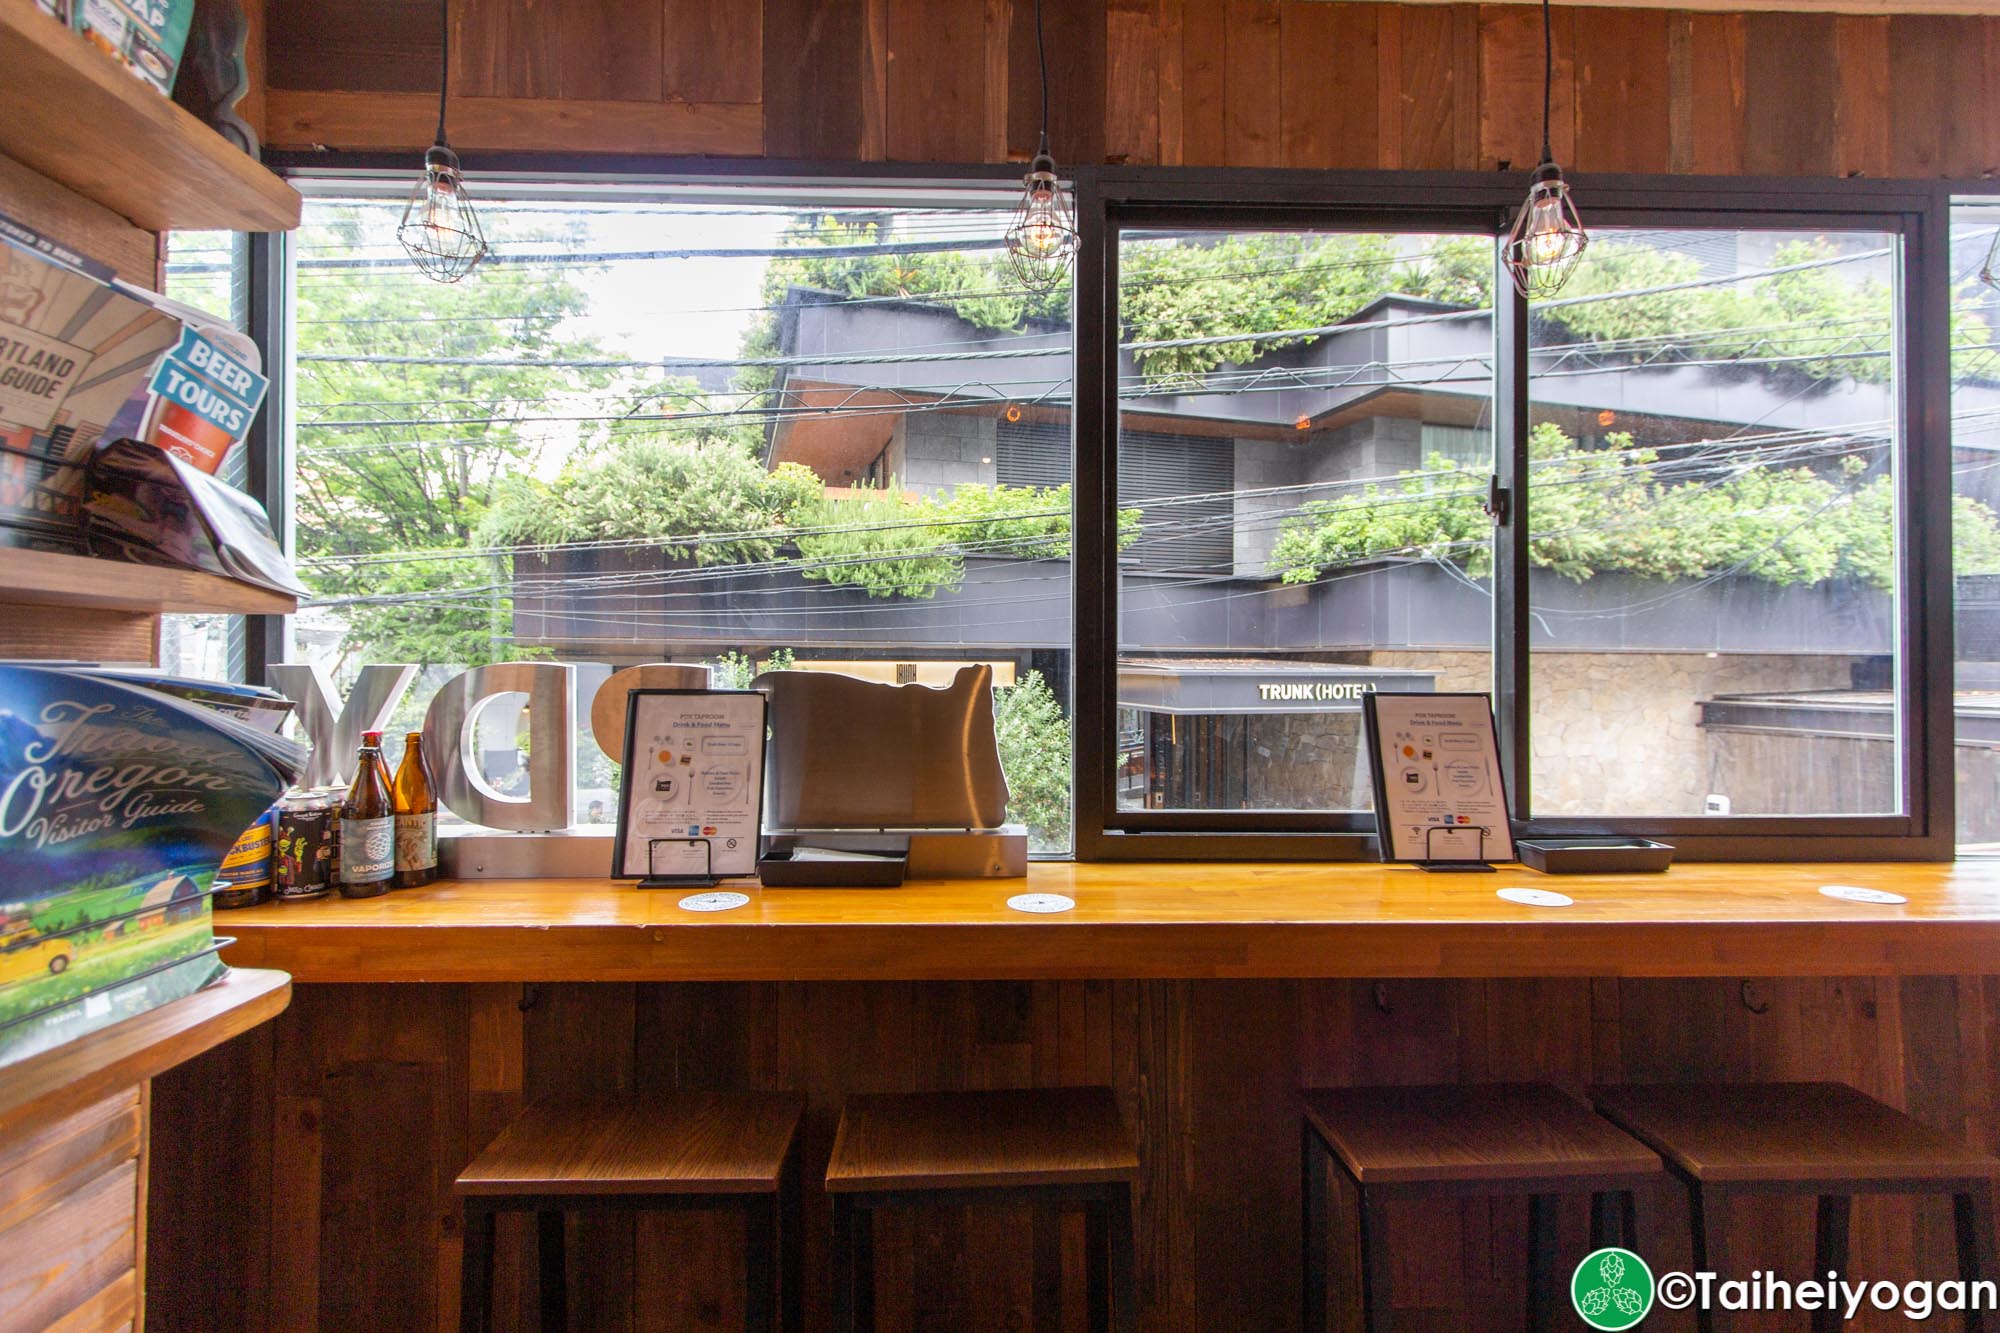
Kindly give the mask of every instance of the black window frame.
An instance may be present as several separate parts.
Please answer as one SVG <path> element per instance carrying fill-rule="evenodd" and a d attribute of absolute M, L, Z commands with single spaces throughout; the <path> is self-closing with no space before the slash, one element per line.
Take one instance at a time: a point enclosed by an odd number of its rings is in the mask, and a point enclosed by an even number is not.
<path fill-rule="evenodd" d="M 1521 834 L 1591 833 L 1647 834 L 1672 840 L 1687 860 L 1950 859 L 1953 854 L 1948 192 L 1933 183 L 1579 175 L 1572 184 L 1592 226 L 1880 231 L 1901 242 L 1897 272 L 1898 778 L 1901 813 L 1882 815 L 1549 818 L 1531 814 L 1528 512 L 1533 496 L 1524 492 L 1530 412 L 1527 302 L 1495 274 L 1494 474 L 1511 499 L 1509 520 L 1495 528 L 1493 653 L 1496 709 L 1515 822 Z M 1079 860 L 1364 859 L 1376 855 L 1372 814 L 1360 812 L 1120 810 L 1115 800 L 1118 581 L 1114 549 L 1118 424 L 1116 295 L 1119 237 L 1126 228 L 1505 232 L 1522 195 L 1518 177 L 1496 174 L 1110 168 L 1077 174 L 1081 243 L 1076 284 L 1076 485 L 1074 710 L 1075 854 Z"/>
<path fill-rule="evenodd" d="M 1898 292 L 1899 762 L 1903 814 L 1874 816 L 1539 819 L 1529 817 L 1528 763 L 1527 550 L 1519 479 L 1526 474 L 1528 422 L 1527 305 L 1496 281 L 1495 474 L 1516 498 L 1513 521 L 1496 532 L 1494 661 L 1501 743 L 1520 832 L 1644 833 L 1670 838 L 1688 860 L 1950 860 L 1954 852 L 1949 306 L 1949 200 L 1978 183 L 1661 175 L 1575 175 L 1572 183 L 1590 225 L 1713 228 L 1868 229 L 1901 237 Z M 1151 225 L 1503 232 L 1525 192 L 1525 174 L 1080 166 L 1072 169 L 1081 237 L 1074 284 L 1072 708 L 1075 860 L 1367 859 L 1376 855 L 1372 816 L 1365 813 L 1117 811 L 1116 804 L 1116 454 L 1116 396 L 1116 228 L 1145 218 Z M 1018 176 L 1019 165 L 876 163 L 528 153 L 466 153 L 469 174 L 554 187 L 747 185 L 945 188 L 990 184 Z M 406 154 L 323 152 L 267 154 L 277 172 L 369 187 L 412 178 L 415 166 Z M 281 242 L 254 247 L 265 317 L 253 322 L 269 365 L 281 365 L 287 343 Z M 283 421 L 266 426 L 259 490 L 277 498 L 291 465 Z M 265 660 L 283 652 L 277 625 L 258 625 Z"/>

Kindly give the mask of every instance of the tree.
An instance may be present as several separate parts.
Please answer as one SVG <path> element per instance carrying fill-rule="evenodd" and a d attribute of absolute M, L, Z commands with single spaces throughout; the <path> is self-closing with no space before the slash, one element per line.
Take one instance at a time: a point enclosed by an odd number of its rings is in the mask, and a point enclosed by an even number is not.
<path fill-rule="evenodd" d="M 304 575 L 317 597 L 342 608 L 348 619 L 346 650 L 376 660 L 471 664 L 515 656 L 504 573 L 487 560 L 442 554 L 465 551 L 504 479 L 533 470 L 549 438 L 531 433 L 522 418 L 552 414 L 551 405 L 605 386 L 611 371 L 561 364 L 602 354 L 568 325 L 587 310 L 585 297 L 569 267 L 483 267 L 455 286 L 425 282 L 405 266 L 314 268 L 311 254 L 332 250 L 354 258 L 395 253 L 394 210 L 356 204 L 337 209 L 307 230 L 297 298 L 298 396 L 297 543 Z M 558 246 L 581 238 L 576 224 L 539 224 L 508 229 L 507 244 Z M 472 365 L 464 361 L 502 359 L 540 364 Z"/>
<path fill-rule="evenodd" d="M 1023 672 L 1013 686 L 995 687 L 995 729 L 1000 757 L 1010 792 L 1007 819 L 1027 826 L 1033 850 L 1067 852 L 1071 833 L 1070 725 L 1057 698 L 1038 670 Z"/>

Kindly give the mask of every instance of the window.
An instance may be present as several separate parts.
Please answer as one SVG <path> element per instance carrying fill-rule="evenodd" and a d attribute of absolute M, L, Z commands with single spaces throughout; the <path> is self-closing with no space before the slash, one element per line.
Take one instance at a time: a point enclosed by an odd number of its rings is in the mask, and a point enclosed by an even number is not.
<path fill-rule="evenodd" d="M 1534 308 L 1530 326 L 1529 552 L 1531 811 L 1538 817 L 1894 814 L 1902 809 L 1897 594 L 1896 237 L 1879 231 L 1726 230 L 1703 234 L 1600 227 L 1562 297 Z"/>
<path fill-rule="evenodd" d="M 204 313 L 219 323 L 239 329 L 247 328 L 248 237 L 235 232 L 175 232 L 167 234 L 164 295 Z M 246 674 L 244 617 L 217 613 L 161 616 L 158 659 L 167 672 L 206 679 L 243 680 Z M 242 489 L 248 484 L 248 447 L 238 447 L 222 460 L 221 479 Z"/>
<path fill-rule="evenodd" d="M 1079 419 L 1103 422 L 1117 449 L 1078 462 L 1111 480 L 1085 561 L 1103 561 L 1112 667 L 1095 670 L 1086 618 L 1079 675 L 1086 855 L 1368 855 L 1370 790 L 1356 715 L 1367 690 L 1493 690 L 1517 818 L 1530 832 L 1656 832 L 1702 855 L 1936 854 L 1936 813 L 1949 805 L 1924 757 L 1930 692 L 1907 648 L 1937 601 L 1936 549 L 1907 537 L 1941 440 L 1919 437 L 1918 291 L 1932 200 L 1886 187 L 1804 187 L 1778 202 L 1737 182 L 1591 189 L 1592 244 L 1561 298 L 1530 306 L 1500 277 L 1494 224 L 1519 203 L 1510 189 L 1468 178 L 1412 194 L 1395 176 L 1208 180 L 1112 169 L 1097 179 L 1107 308 L 1078 317 L 1105 374 L 1080 366 Z M 1232 441 L 1230 570 L 1150 572 L 1132 553 L 1179 534 L 1171 509 L 1137 495 L 1132 446 L 1167 423 Z M 1959 499 L 1960 534 L 2000 518 Z"/>
<path fill-rule="evenodd" d="M 294 255 L 298 535 L 313 602 L 295 621 L 301 654 L 348 678 L 361 661 L 417 661 L 434 677 L 480 662 L 535 657 L 577 664 L 582 695 L 615 666 L 650 661 L 706 662 L 732 683 L 771 663 L 938 683 L 961 663 L 993 664 L 1015 807 L 1040 852 L 1093 855 L 1361 855 L 1373 850 L 1360 701 L 1371 690 L 1493 690 L 1518 818 L 1532 831 L 1654 831 L 1695 855 L 1927 855 L 1939 851 L 1935 665 L 1915 650 L 1945 596 L 1937 522 L 1943 440 L 1918 428 L 1945 381 L 1921 350 L 1945 338 L 1920 294 L 1938 266 L 1933 194 L 1871 183 L 1593 183 L 1585 201 L 1595 241 L 1562 297 L 1529 307 L 1496 269 L 1496 228 L 1518 202 L 1514 184 L 1487 176 L 1428 179 L 1421 200 L 1394 174 L 1175 173 L 1109 168 L 1084 172 L 1079 300 L 1018 290 L 998 260 L 1008 197 L 984 186 L 486 183 L 495 259 L 455 288 L 417 282 L 394 244 L 395 191 L 313 183 Z M 1979 411 L 1997 307 L 1964 282 L 1981 229 L 2000 225 L 2000 205 L 1964 204 L 1954 278 L 1959 826 L 1967 844 L 2000 843 L 2000 815 L 1983 815 L 1984 711 L 1984 546 L 2000 515 L 1985 483 Z M 582 729 L 579 817 L 609 812 L 616 774 Z M 519 767 L 518 721 L 502 712 L 481 742 L 495 783 Z"/>
<path fill-rule="evenodd" d="M 532 658 L 577 664 L 581 706 L 612 668 L 657 660 L 704 664 L 731 686 L 772 665 L 843 672 L 888 682 L 944 683 L 961 664 L 993 667 L 1013 819 L 1029 826 L 1035 851 L 1069 851 L 1069 294 L 1021 291 L 1000 261 L 1010 199 L 998 190 L 921 193 L 855 206 L 852 191 L 568 190 L 483 183 L 478 199 L 495 254 L 457 286 L 419 279 L 394 241 L 400 198 L 314 191 L 294 245 L 298 547 L 314 602 L 296 618 L 298 652 L 347 683 L 361 663 L 420 662 L 427 681 L 411 691 L 393 725 L 416 725 L 437 681 L 476 663 Z M 478 743 L 489 780 L 504 791 L 521 779 L 521 709 L 486 710 Z M 616 803 L 616 769 L 579 725 L 577 818 L 608 823 Z M 1003 467 L 1002 429 L 1056 421 L 1064 446 L 1040 451 L 1031 469 Z"/>
<path fill-rule="evenodd" d="M 1481 506 L 1492 465 L 1492 243 L 1488 237 L 1405 232 L 1133 229 L 1119 237 L 1117 809 L 1124 812 L 1362 812 L 1373 804 L 1361 734 L 1362 695 L 1373 689 L 1489 689 L 1492 676 L 1491 542 Z"/>
<path fill-rule="evenodd" d="M 2000 520 L 2000 371 L 2000 293 L 1980 279 L 2000 227 L 2000 201 L 1960 199 L 1953 207 L 1949 276 L 1952 301 L 1952 381 L 1951 386 L 1955 619 L 1954 762 L 1957 842 L 1960 854 L 2000 855 Z"/>

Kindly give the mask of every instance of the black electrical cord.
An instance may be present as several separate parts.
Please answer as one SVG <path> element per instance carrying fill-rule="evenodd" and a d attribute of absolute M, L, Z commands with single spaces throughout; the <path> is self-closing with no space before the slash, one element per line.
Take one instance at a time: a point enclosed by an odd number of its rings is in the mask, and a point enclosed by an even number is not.
<path fill-rule="evenodd" d="M 1043 21 L 1043 12 L 1041 0 L 1036 0 L 1035 13 L 1038 62 L 1040 82 L 1041 116 L 1038 156 L 1049 157 L 1049 82 Z"/>
<path fill-rule="evenodd" d="M 1542 150 L 1541 159 L 1544 164 L 1553 161 L 1550 133 L 1553 68 L 1553 58 L 1551 0 L 1542 0 L 1545 47 Z"/>
<path fill-rule="evenodd" d="M 439 146 L 448 146 L 446 135 L 446 108 L 449 80 L 449 0 L 439 0 L 440 13 L 441 65 L 439 111 L 435 142 Z"/>

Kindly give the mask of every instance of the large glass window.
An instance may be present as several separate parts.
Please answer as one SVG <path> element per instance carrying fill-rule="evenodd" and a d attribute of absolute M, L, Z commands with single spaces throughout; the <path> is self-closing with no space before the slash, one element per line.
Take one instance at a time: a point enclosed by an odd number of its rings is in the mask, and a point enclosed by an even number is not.
<path fill-rule="evenodd" d="M 1961 854 L 2000 855 L 2000 520 L 2000 331 L 2000 292 L 1982 280 L 2000 230 L 2000 201 L 1966 199 L 1953 206 L 1950 275 L 1952 303 L 1952 408 L 1955 618 L 1955 740 L 1956 835 Z"/>
<path fill-rule="evenodd" d="M 1117 809 L 1137 812 L 1361 812 L 1373 804 L 1361 731 L 1362 695 L 1371 690 L 1487 690 L 1492 684 L 1491 524 L 1483 509 L 1492 462 L 1493 243 L 1490 237 L 1331 231 L 1130 231 L 1118 239 L 1118 512 Z"/>
<path fill-rule="evenodd" d="M 296 239 L 297 533 L 303 573 L 316 595 L 296 621 L 298 652 L 347 683 L 362 663 L 419 662 L 431 683 L 472 664 L 527 658 L 577 663 L 583 699 L 616 666 L 659 661 L 707 664 L 728 685 L 774 664 L 938 685 L 964 664 L 992 665 L 1013 820 L 1028 824 L 1036 851 L 1069 850 L 1069 290 L 1023 291 L 1002 262 L 1007 196 L 966 192 L 857 206 L 832 193 L 664 192 L 554 196 L 484 184 L 478 200 L 495 253 L 460 284 L 443 287 L 419 277 L 394 240 L 401 200 L 314 194 Z M 616 771 L 581 727 L 578 817 L 606 823 L 615 804 Z M 479 744 L 490 780 L 505 790 L 521 765 L 518 720 L 489 709 Z M 396 724 L 414 724 L 431 690 L 420 684 Z"/>
<path fill-rule="evenodd" d="M 1891 814 L 1901 810 L 1897 632 L 1896 238 L 1880 232 L 1729 230 L 1701 232 L 1600 228 L 1560 298 L 1534 305 L 1530 326 L 1529 556 L 1531 808 L 1536 817 Z"/>
<path fill-rule="evenodd" d="M 246 327 L 248 237 L 240 233 L 208 231 L 170 232 L 165 238 L 164 295 L 196 311 L 214 323 L 239 330 Z M 206 679 L 241 680 L 245 674 L 244 617 L 217 613 L 165 615 L 160 618 L 159 665 L 168 672 Z M 245 487 L 249 469 L 247 447 L 238 447 L 224 457 L 219 475 L 234 486 Z"/>

